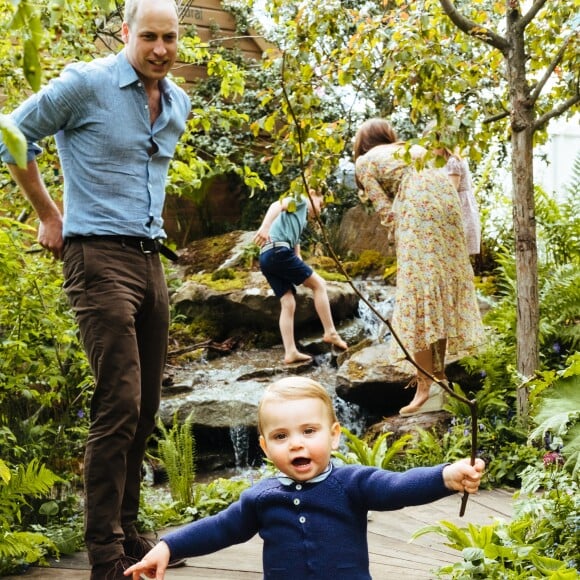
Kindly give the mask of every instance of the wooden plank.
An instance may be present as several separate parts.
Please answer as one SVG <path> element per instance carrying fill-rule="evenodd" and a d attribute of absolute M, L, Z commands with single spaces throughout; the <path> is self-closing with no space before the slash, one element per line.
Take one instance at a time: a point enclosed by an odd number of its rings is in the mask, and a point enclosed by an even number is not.
<path fill-rule="evenodd" d="M 222 6 L 221 0 L 191 0 L 188 2 L 182 2 L 184 7 L 203 8 L 207 8 L 217 10 L 223 9 Z"/>
<path fill-rule="evenodd" d="M 219 27 L 219 29 L 232 32 L 237 28 L 235 19 L 231 14 L 220 9 L 204 9 L 196 7 L 191 7 L 184 12 L 180 20 L 181 26 L 188 26 L 195 25 L 196 27 L 211 28 Z"/>

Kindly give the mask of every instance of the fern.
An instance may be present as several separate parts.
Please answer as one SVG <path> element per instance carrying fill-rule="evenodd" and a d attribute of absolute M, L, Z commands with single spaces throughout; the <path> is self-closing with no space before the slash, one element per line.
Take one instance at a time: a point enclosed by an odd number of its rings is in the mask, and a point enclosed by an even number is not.
<path fill-rule="evenodd" d="M 56 475 L 36 460 L 32 460 L 26 467 L 19 465 L 13 473 L 7 469 L 7 465 L 0 458 L 0 526 L 9 527 L 21 519 L 21 506 L 26 504 L 26 496 L 38 498 L 47 495 L 54 484 L 62 480 Z"/>
<path fill-rule="evenodd" d="M 570 188 L 568 198 L 562 202 L 548 195 L 540 189 L 536 187 L 536 217 L 538 225 L 538 248 L 543 263 L 556 266 L 573 262 L 577 263 L 580 259 L 580 215 L 578 211 L 580 207 L 580 182 L 574 189 Z"/>
<path fill-rule="evenodd" d="M 349 453 L 334 452 L 333 456 L 348 464 L 358 464 L 377 467 L 387 469 L 392 460 L 398 455 L 413 438 L 411 434 L 405 434 L 394 442 L 389 446 L 387 446 L 387 437 L 393 433 L 387 432 L 380 435 L 371 446 L 366 442 L 355 435 L 346 428 L 342 426 L 341 430 L 346 438 L 346 445 L 350 451 Z"/>
<path fill-rule="evenodd" d="M 571 350 L 576 350 L 580 345 L 580 326 L 577 322 L 580 318 L 580 269 L 577 264 L 569 263 L 555 268 L 541 278 L 540 299 L 541 322 L 540 327 L 540 339 L 542 343 L 562 341 Z"/>
<path fill-rule="evenodd" d="M 27 466 L 19 466 L 14 470 L 10 470 L 6 463 L 0 459 L 0 575 L 16 570 L 21 565 L 42 562 L 45 555 L 49 553 L 59 553 L 56 546 L 45 534 L 26 532 L 15 530 L 21 519 L 21 512 L 22 506 L 27 505 L 27 497 L 37 498 L 47 495 L 55 483 L 62 480 L 36 460 L 31 461 Z"/>
<path fill-rule="evenodd" d="M 171 495 L 174 501 L 182 502 L 186 507 L 193 504 L 193 489 L 195 477 L 195 442 L 192 430 L 192 413 L 187 417 L 183 423 L 179 424 L 176 413 L 175 415 L 172 428 L 168 430 L 159 419 L 158 426 L 163 436 L 158 442 L 158 447 L 160 458 L 166 470 Z"/>

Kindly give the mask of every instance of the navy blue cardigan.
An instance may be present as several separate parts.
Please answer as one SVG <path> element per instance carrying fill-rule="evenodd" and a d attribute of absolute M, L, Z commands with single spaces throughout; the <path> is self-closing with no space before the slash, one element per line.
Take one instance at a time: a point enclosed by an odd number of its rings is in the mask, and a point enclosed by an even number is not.
<path fill-rule="evenodd" d="M 237 543 L 245 542 L 258 533 L 264 541 L 263 552 L 264 579 L 273 580 L 303 580 L 307 579 L 370 580 L 367 535 L 367 514 L 369 510 L 382 511 L 399 509 L 406 506 L 425 504 L 454 493 L 444 486 L 442 472 L 444 465 L 434 467 L 416 468 L 401 473 L 357 465 L 334 467 L 326 479 L 317 483 L 294 482 L 286 486 L 276 478 L 267 478 L 241 493 L 240 499 L 218 514 L 192 523 L 162 537 L 169 547 L 172 558 L 192 557 L 211 553 Z"/>

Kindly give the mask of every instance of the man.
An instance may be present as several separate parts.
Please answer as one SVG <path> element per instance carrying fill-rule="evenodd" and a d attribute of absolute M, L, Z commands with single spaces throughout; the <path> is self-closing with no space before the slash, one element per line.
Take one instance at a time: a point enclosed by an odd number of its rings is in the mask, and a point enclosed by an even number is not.
<path fill-rule="evenodd" d="M 166 251 L 159 240 L 165 237 L 161 215 L 165 196 L 164 188 L 171 156 L 184 129 L 191 105 L 186 93 L 165 77 L 176 60 L 178 36 L 178 15 L 174 0 L 127 0 L 122 28 L 124 50 L 118 54 L 66 67 L 60 76 L 17 108 L 11 116 L 28 141 L 28 163 L 25 169 L 18 168 L 4 145 L 0 142 L 0 155 L 40 218 L 38 242 L 64 262 L 65 290 L 79 323 L 82 339 L 95 379 L 84 468 L 85 486 L 85 539 L 92 567 L 91 580 L 123 579 L 123 570 L 150 549 L 135 528 L 139 504 L 140 472 L 147 439 L 153 430 L 160 399 L 160 387 L 166 355 L 169 320 L 168 294 L 158 251 Z M 48 135 L 55 135 L 64 177 L 64 210 L 62 215 L 46 189 L 34 157 L 42 151 L 35 142 Z"/>

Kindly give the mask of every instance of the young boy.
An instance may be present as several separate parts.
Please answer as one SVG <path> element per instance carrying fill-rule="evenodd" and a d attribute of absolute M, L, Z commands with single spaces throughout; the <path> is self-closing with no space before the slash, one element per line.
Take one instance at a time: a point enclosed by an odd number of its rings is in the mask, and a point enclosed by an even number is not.
<path fill-rule="evenodd" d="M 296 306 L 296 286 L 303 284 L 313 291 L 314 306 L 324 328 L 323 340 L 343 350 L 347 349 L 347 345 L 341 338 L 335 329 L 326 287 L 324 280 L 317 274 L 301 259 L 299 241 L 309 216 L 319 215 L 324 197 L 311 189 L 309 197 L 302 197 L 298 202 L 293 198 L 288 197 L 271 204 L 253 241 L 261 247 L 260 258 L 260 268 L 281 304 L 279 325 L 285 353 L 283 361 L 287 364 L 311 360 L 310 356 L 298 351 L 294 336 L 294 317 Z"/>
<path fill-rule="evenodd" d="M 339 445 L 340 429 L 329 394 L 319 383 L 304 377 L 288 377 L 271 384 L 266 390 L 258 408 L 258 424 L 261 448 L 281 473 L 276 477 L 265 479 L 243 492 L 239 500 L 220 513 L 190 524 L 165 536 L 143 559 L 124 573 L 138 580 L 140 573 L 162 580 L 170 558 L 192 557 L 214 552 L 233 544 L 245 542 L 258 532 L 263 540 L 264 579 L 332 578 L 336 580 L 370 580 L 367 538 L 367 514 L 369 510 L 385 511 L 432 502 L 458 491 L 477 492 L 485 463 L 479 458 L 472 467 L 468 459 L 437 467 L 416 468 L 400 473 L 358 465 L 335 467 L 330 463 L 331 453 Z"/>

